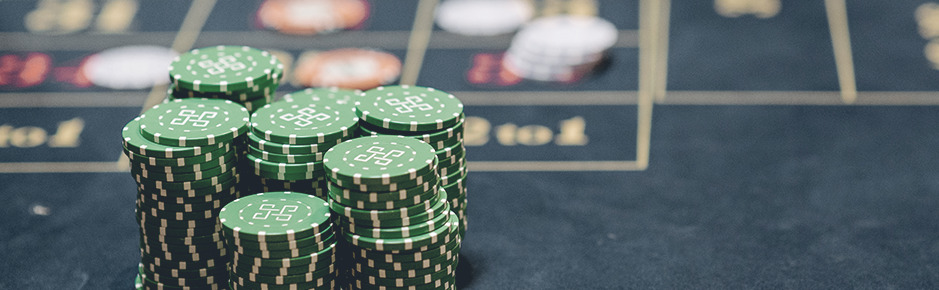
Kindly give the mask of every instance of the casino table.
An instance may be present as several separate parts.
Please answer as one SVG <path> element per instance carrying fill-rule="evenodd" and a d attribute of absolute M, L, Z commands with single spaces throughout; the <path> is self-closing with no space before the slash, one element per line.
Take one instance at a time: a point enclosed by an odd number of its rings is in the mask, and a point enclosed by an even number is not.
<path fill-rule="evenodd" d="M 311 36 L 284 34 L 258 25 L 257 10 L 262 1 L 0 0 L 0 266 L 0 289 L 132 289 L 139 259 L 138 228 L 134 218 L 135 184 L 122 159 L 120 131 L 126 123 L 165 96 L 166 84 L 122 89 L 91 83 L 81 72 L 88 58 L 108 49 L 132 45 L 161 46 L 177 52 L 221 44 L 247 45 L 277 52 L 288 68 L 307 52 L 349 47 L 381 49 L 402 59 L 401 75 L 393 83 L 427 86 L 453 93 L 465 104 L 468 169 L 468 225 L 457 275 L 460 289 L 747 288 L 936 288 L 939 283 L 939 129 L 939 5 L 931 1 L 838 1 L 723 0 L 703 1 L 603 0 L 532 0 L 537 14 L 590 13 L 615 24 L 619 37 L 600 65 L 581 78 L 556 83 L 504 77 L 497 62 L 512 42 L 512 34 L 469 36 L 449 32 L 434 24 L 434 0 L 368 1 L 368 18 L 354 28 Z M 287 82 L 277 92 L 282 95 L 305 87 Z"/>

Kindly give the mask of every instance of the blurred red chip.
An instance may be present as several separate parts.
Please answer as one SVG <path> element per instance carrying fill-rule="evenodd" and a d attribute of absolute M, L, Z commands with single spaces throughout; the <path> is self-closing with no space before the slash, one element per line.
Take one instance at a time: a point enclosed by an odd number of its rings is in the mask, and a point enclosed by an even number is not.
<path fill-rule="evenodd" d="M 302 86 L 313 87 L 334 87 L 349 89 L 367 90 L 394 82 L 401 74 L 401 62 L 395 55 L 385 52 L 375 50 L 354 48 L 343 48 L 302 56 L 297 63 L 294 73 L 295 81 Z"/>
<path fill-rule="evenodd" d="M 308 35 L 352 28 L 361 24 L 369 16 L 369 7 L 367 1 L 363 0 L 268 0 L 263 2 L 257 12 L 258 18 L 264 27 L 286 34 Z"/>

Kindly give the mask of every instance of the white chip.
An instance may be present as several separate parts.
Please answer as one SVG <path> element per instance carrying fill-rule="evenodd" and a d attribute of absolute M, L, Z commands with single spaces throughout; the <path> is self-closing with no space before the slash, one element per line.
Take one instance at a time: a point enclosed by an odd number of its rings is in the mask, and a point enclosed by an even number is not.
<path fill-rule="evenodd" d="M 533 16 L 534 10 L 530 1 L 520 0 L 448 0 L 439 4 L 436 13 L 436 24 L 446 31 L 458 34 L 474 36 L 489 36 L 510 33 L 516 30 Z"/>
<path fill-rule="evenodd" d="M 177 54 L 169 48 L 157 46 L 125 46 L 108 49 L 88 57 L 81 67 L 81 72 L 95 85 L 113 89 L 143 89 L 162 84 L 168 83 L 167 68 Z"/>

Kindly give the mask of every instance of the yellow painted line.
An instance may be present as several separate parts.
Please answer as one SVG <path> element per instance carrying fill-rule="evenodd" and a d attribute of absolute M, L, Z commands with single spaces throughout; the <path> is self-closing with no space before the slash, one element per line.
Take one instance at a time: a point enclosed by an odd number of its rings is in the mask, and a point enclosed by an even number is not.
<path fill-rule="evenodd" d="M 661 1 L 661 5 L 657 23 L 657 45 L 656 50 L 657 54 L 655 66 L 655 83 L 654 96 L 658 102 L 664 101 L 666 97 L 667 87 L 667 71 L 668 59 L 670 12 L 671 0 Z"/>
<path fill-rule="evenodd" d="M 656 39 L 659 33 L 657 29 L 659 12 L 662 8 L 660 0 L 641 0 L 639 4 L 639 68 L 637 122 L 636 155 L 636 166 L 642 170 L 649 166 L 653 104 L 656 86 L 655 81 L 655 66 L 658 52 L 656 48 L 657 44 Z"/>
<path fill-rule="evenodd" d="M 857 99 L 857 91 L 850 37 L 848 26 L 848 20 L 845 0 L 825 0 L 825 4 L 831 37 L 836 66 L 841 92 L 842 101 L 847 104 L 853 104 Z"/>
<path fill-rule="evenodd" d="M 438 1 L 436 0 L 422 0 L 418 2 L 417 10 L 412 29 L 408 42 L 408 46 L 400 80 L 400 84 L 412 85 L 416 84 L 431 35 L 433 24 L 434 11 Z"/>
<path fill-rule="evenodd" d="M 126 172 L 130 169 L 121 168 L 116 162 L 109 162 L 22 162 L 0 163 L 0 173 L 103 173 Z"/>

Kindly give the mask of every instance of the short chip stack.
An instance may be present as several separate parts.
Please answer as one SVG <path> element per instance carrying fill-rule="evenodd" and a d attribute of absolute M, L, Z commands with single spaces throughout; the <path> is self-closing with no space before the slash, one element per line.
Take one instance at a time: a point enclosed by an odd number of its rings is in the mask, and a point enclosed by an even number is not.
<path fill-rule="evenodd" d="M 325 173 L 322 162 L 324 152 L 335 145 L 352 138 L 358 125 L 352 104 L 347 101 L 337 101 L 356 96 L 354 91 L 307 90 L 290 94 L 280 101 L 267 105 L 251 115 L 251 132 L 248 137 L 248 152 L 246 158 L 260 191 L 298 191 L 326 198 Z"/>
<path fill-rule="evenodd" d="M 127 124 L 122 131 L 125 153 L 131 164 L 131 172 L 138 185 L 136 220 L 140 226 L 141 270 L 140 281 L 146 289 L 176 289 L 181 286 L 202 289 L 223 289 L 228 278 L 226 266 L 227 257 L 216 216 L 220 209 L 238 194 L 236 187 L 238 180 L 236 167 L 240 141 L 248 129 L 248 113 L 245 108 L 227 100 L 199 99 L 184 99 L 155 106 Z"/>
<path fill-rule="evenodd" d="M 335 289 L 336 268 L 334 264 L 336 259 L 336 242 L 338 238 L 335 233 L 328 204 L 322 199 L 304 193 L 284 192 L 268 192 L 246 196 L 235 200 L 224 207 L 218 217 L 221 224 L 226 248 L 229 250 L 231 259 L 230 270 L 230 289 Z"/>
<path fill-rule="evenodd" d="M 192 50 L 177 57 L 170 65 L 169 72 L 172 83 L 168 92 L 168 99 L 199 98 L 226 99 L 239 103 L 252 112 L 272 102 L 284 71 L 283 65 L 276 57 L 265 51 L 245 46 L 215 46 Z"/>
<path fill-rule="evenodd" d="M 576 80 L 590 72 L 603 60 L 606 51 L 616 43 L 618 36 L 618 32 L 615 26 L 608 21 L 598 17 L 560 15 L 537 19 L 527 24 L 514 36 L 510 46 L 503 59 L 503 66 L 507 71 L 524 78 L 539 81 L 554 82 L 567 82 Z"/>
<path fill-rule="evenodd" d="M 466 215 L 466 186 L 465 182 L 467 174 L 465 148 L 463 144 L 464 121 L 463 104 L 453 95 L 433 88 L 401 85 L 380 87 L 365 92 L 356 103 L 356 113 L 360 118 L 359 135 L 399 135 L 421 140 L 431 145 L 435 150 L 438 161 L 437 170 L 440 177 L 440 184 L 450 196 L 450 206 L 458 215 L 461 221 L 460 236 L 464 235 L 467 222 Z"/>
<path fill-rule="evenodd" d="M 433 147 L 417 139 L 399 136 L 369 136 L 344 142 L 327 151 L 323 162 L 328 174 L 329 184 L 329 204 L 335 215 L 342 235 L 352 252 L 346 273 L 351 289 L 392 288 L 452 289 L 455 285 L 455 274 L 461 238 L 458 233 L 458 218 L 447 201 L 447 193 L 438 186 L 437 161 L 436 152 Z"/>

